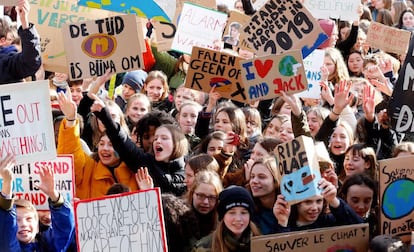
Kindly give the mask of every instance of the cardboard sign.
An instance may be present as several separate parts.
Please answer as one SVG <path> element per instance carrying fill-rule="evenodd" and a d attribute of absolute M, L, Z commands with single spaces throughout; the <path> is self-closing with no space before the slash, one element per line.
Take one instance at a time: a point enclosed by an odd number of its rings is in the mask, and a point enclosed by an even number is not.
<path fill-rule="evenodd" d="M 241 34 L 246 36 L 247 40 L 258 56 L 263 56 L 271 54 L 280 54 L 290 50 L 301 49 L 303 57 L 306 57 L 314 50 L 325 41 L 328 37 L 323 31 L 317 21 L 312 15 L 302 4 L 300 0 L 288 1 L 269 0 L 266 4 L 252 16 L 250 21 L 244 28 Z"/>
<path fill-rule="evenodd" d="M 292 204 L 300 202 L 306 199 L 320 194 L 321 192 L 318 187 L 318 183 L 321 177 L 317 155 L 315 151 L 313 140 L 312 138 L 304 136 L 299 136 L 291 141 L 284 143 L 278 145 L 275 150 L 278 163 L 278 169 L 282 178 L 281 180 L 280 187 L 281 193 L 285 196 L 286 200 Z"/>
<path fill-rule="evenodd" d="M 54 173 L 56 190 L 68 201 L 71 202 L 73 198 L 74 191 L 73 180 L 73 155 L 59 155 L 56 159 L 48 161 L 37 161 L 32 163 L 28 163 L 16 165 L 13 169 L 14 176 L 13 187 L 13 193 L 16 199 L 24 199 L 29 201 L 39 210 L 49 210 L 48 196 L 40 190 L 35 187 L 35 183 L 40 181 L 39 170 L 42 165 L 47 165 L 51 166 Z M 3 185 L 3 180 L 0 176 L 0 191 Z"/>
<path fill-rule="evenodd" d="M 208 93 L 212 87 L 215 87 L 215 91 L 219 92 L 224 98 L 226 98 L 242 102 L 248 101 L 241 79 L 241 71 L 239 68 L 241 58 L 225 53 L 198 47 L 193 47 L 193 49 L 188 71 L 186 76 L 185 87 L 202 91 Z"/>
<path fill-rule="evenodd" d="M 66 73 L 68 69 L 61 30 L 62 25 L 66 23 L 74 23 L 94 19 L 104 18 L 109 16 L 110 12 L 103 10 L 93 9 L 83 6 L 78 6 L 76 0 L 50 0 L 46 1 L 40 0 L 30 0 L 31 11 L 29 13 L 29 20 L 34 23 L 40 35 L 41 45 L 42 63 L 46 71 Z"/>
<path fill-rule="evenodd" d="M 229 17 L 223 35 L 223 41 L 236 47 L 240 45 L 241 40 L 240 36 L 240 32 L 245 24 L 250 20 L 250 17 L 238 11 L 234 10 L 230 12 Z"/>
<path fill-rule="evenodd" d="M 73 53 L 67 55 L 69 70 L 69 78 L 72 80 L 82 79 L 102 75 L 109 69 L 112 73 L 120 73 L 139 69 L 143 67 L 142 52 L 140 48 L 140 43 L 137 31 L 137 23 L 135 15 L 126 15 L 122 16 L 117 16 L 104 19 L 69 24 L 62 27 L 62 31 L 65 38 L 65 50 Z"/>
<path fill-rule="evenodd" d="M 406 242 L 410 240 L 411 233 L 414 229 L 414 170 L 412 167 L 414 160 L 414 156 L 406 156 L 408 157 L 395 158 L 378 161 L 380 165 L 379 186 L 380 212 L 380 230 L 381 234 L 385 234 L 398 235 Z"/>
<path fill-rule="evenodd" d="M 150 19 L 154 19 L 167 22 L 171 21 L 171 16 L 175 11 L 175 1 L 167 0 L 152 0 L 136 1 L 130 0 L 122 1 L 115 1 L 83 0 L 79 0 L 78 4 L 84 6 L 90 7 L 91 8 L 102 9 L 120 13 L 130 14 L 134 14 L 138 16 Z"/>
<path fill-rule="evenodd" d="M 325 53 L 324 50 L 316 49 L 309 55 L 303 59 L 303 64 L 305 69 L 306 77 L 308 84 L 308 89 L 297 94 L 298 97 L 318 99 L 320 98 L 321 91 L 319 81 L 320 83 L 322 75 L 321 68 L 324 61 L 324 57 Z"/>
<path fill-rule="evenodd" d="M 187 54 L 191 54 L 193 46 L 196 46 L 204 48 L 214 48 L 216 42 L 221 40 L 222 34 L 226 24 L 227 18 L 227 14 L 213 10 L 197 5 L 190 3 L 184 3 L 172 45 L 172 49 Z"/>
<path fill-rule="evenodd" d="M 56 158 L 56 151 L 49 92 L 49 82 L 46 80 L 27 83 L 21 83 L 1 85 L 0 104 L 0 159 L 4 159 L 7 154 L 13 153 L 18 164 L 30 163 L 30 162 L 54 159 Z"/>
<path fill-rule="evenodd" d="M 310 11 L 315 18 L 320 19 L 338 19 L 348 21 L 352 21 L 359 20 L 358 9 L 361 3 L 361 0 L 305 0 L 304 3 L 305 7 Z"/>
<path fill-rule="evenodd" d="M 307 231 L 293 232 L 251 237 L 251 251 L 270 251 L 274 252 L 291 251 L 299 252 L 320 251 L 325 251 L 329 252 L 338 251 L 367 252 L 368 248 L 369 231 L 368 224 L 357 224 L 353 225 L 339 226 L 334 227 L 308 230 Z"/>
<path fill-rule="evenodd" d="M 295 93 L 303 91 L 308 88 L 305 71 L 303 65 L 301 52 L 298 50 L 287 52 L 281 55 L 272 55 L 240 61 L 242 73 L 241 75 L 248 95 L 247 97 L 250 101 L 271 99 L 281 95 L 280 91 L 284 91 L 287 93 Z"/>
<path fill-rule="evenodd" d="M 394 87 L 392 97 L 389 103 L 388 114 L 391 118 L 392 127 L 398 132 L 414 132 L 414 116 L 412 111 L 414 111 L 414 101 L 412 98 L 414 95 L 414 82 L 413 84 L 414 76 L 414 44 L 412 39 L 404 63 L 399 72 L 397 81 Z"/>
<path fill-rule="evenodd" d="M 407 51 L 411 35 L 411 32 L 405 30 L 392 27 L 375 22 L 371 22 L 371 23 L 368 29 L 366 41 L 370 46 L 374 48 L 378 48 L 386 52 L 390 52 L 398 54 L 405 54 Z"/>
<path fill-rule="evenodd" d="M 176 10 L 174 17 L 171 22 L 161 21 L 154 20 L 152 23 L 155 29 L 157 43 L 157 47 L 158 51 L 166 51 L 171 50 L 171 48 L 176 31 L 179 18 L 184 4 L 184 0 L 176 0 L 176 6 L 175 10 Z M 191 2 L 195 4 L 201 5 L 207 8 L 214 9 L 216 8 L 216 1 L 214 0 L 209 1 L 199 0 L 189 0 L 185 2 Z"/>
<path fill-rule="evenodd" d="M 18 2 L 17 0 L 0 0 L 0 5 L 5 6 L 16 6 Z"/>
<path fill-rule="evenodd" d="M 75 202 L 76 240 L 77 238 L 78 251 L 84 252 L 95 251 L 132 251 L 153 252 L 168 251 L 166 241 L 166 237 L 163 220 L 163 215 L 159 188 L 142 191 L 113 195 L 105 197 Z"/>

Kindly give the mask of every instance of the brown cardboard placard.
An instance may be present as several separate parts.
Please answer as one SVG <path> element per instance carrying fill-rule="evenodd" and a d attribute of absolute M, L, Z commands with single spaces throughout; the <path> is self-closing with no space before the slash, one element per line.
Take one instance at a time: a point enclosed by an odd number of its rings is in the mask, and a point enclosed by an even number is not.
<path fill-rule="evenodd" d="M 143 68 L 142 51 L 140 47 L 141 44 L 137 30 L 137 23 L 135 15 L 130 14 L 102 19 L 69 24 L 62 27 L 62 32 L 65 39 L 65 50 L 73 53 L 67 55 L 67 59 L 69 68 L 69 79 L 74 80 L 103 75 L 107 69 L 114 73 L 120 73 Z"/>
<path fill-rule="evenodd" d="M 411 32 L 405 30 L 392 27 L 375 22 L 371 22 L 371 23 L 368 29 L 366 41 L 370 46 L 374 48 L 378 48 L 384 51 L 399 54 L 406 54 L 408 48 L 411 35 Z"/>
<path fill-rule="evenodd" d="M 274 98 L 281 95 L 280 91 L 284 91 L 289 94 L 301 92 L 308 89 L 308 84 L 303 63 L 301 52 L 298 50 L 292 50 L 280 55 L 270 55 L 241 61 L 242 79 L 246 89 L 248 99 L 252 101 L 259 100 L 265 100 Z"/>
<path fill-rule="evenodd" d="M 243 85 L 241 82 L 241 78 L 239 65 L 240 58 L 226 53 L 194 46 L 192 52 L 188 71 L 186 76 L 185 87 L 201 91 L 208 93 L 212 87 L 215 87 L 215 91 L 219 92 L 224 98 L 232 99 L 241 102 L 248 102 Z"/>
<path fill-rule="evenodd" d="M 368 248 L 369 231 L 368 224 L 357 224 L 353 225 L 349 225 L 309 230 L 305 231 L 293 232 L 251 237 L 251 252 L 262 251 L 293 251 L 297 252 L 322 251 L 345 251 L 366 252 Z"/>
<path fill-rule="evenodd" d="M 225 28 L 223 34 L 223 41 L 236 47 L 239 47 L 241 44 L 240 31 L 244 28 L 242 27 L 250 21 L 250 17 L 236 10 L 231 10 L 233 11 L 230 11 L 229 17 Z M 232 26 L 234 27 L 235 32 L 232 33 Z"/>
<path fill-rule="evenodd" d="M 77 1 L 73 0 L 50 0 L 46 1 L 30 1 L 31 10 L 29 13 L 29 19 L 35 26 L 40 35 L 41 41 L 41 48 L 42 62 L 45 70 L 53 72 L 60 72 L 64 73 L 68 72 L 68 69 L 61 30 L 62 25 L 68 23 L 74 23 L 89 20 L 103 18 L 110 16 L 112 12 L 77 5 Z"/>
<path fill-rule="evenodd" d="M 411 237 L 411 233 L 414 229 L 414 169 L 411 167 L 414 162 L 414 156 L 406 156 L 408 157 L 403 157 L 381 160 L 379 162 L 380 166 L 379 181 L 380 216 L 380 230 L 381 234 L 386 234 L 397 235 L 401 237 L 403 241 L 408 242 Z"/>
<path fill-rule="evenodd" d="M 18 2 L 18 0 L 0 0 L 0 5 L 5 6 L 16 6 Z"/>
<path fill-rule="evenodd" d="M 286 1 L 270 0 L 251 16 L 250 22 L 246 25 L 241 33 L 247 40 L 258 56 L 263 56 L 271 54 L 280 54 L 290 50 L 298 49 L 302 50 L 303 57 L 307 57 L 310 53 L 325 41 L 328 37 L 321 28 L 317 20 L 312 15 L 303 5 L 300 0 Z"/>
<path fill-rule="evenodd" d="M 275 148 L 275 152 L 278 163 L 278 169 L 281 175 L 280 186 L 281 194 L 285 196 L 285 200 L 291 204 L 295 204 L 317 195 L 320 195 L 321 191 L 318 186 L 321 176 L 317 155 L 315 151 L 315 146 L 312 138 L 302 135 L 288 142 L 280 144 Z"/>

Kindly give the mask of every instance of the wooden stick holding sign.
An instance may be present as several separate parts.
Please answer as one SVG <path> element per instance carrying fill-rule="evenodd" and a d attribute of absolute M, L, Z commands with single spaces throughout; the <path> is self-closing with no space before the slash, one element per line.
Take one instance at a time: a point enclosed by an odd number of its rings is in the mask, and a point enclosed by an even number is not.
<path fill-rule="evenodd" d="M 250 22 L 243 28 L 240 36 L 245 37 L 255 51 L 256 55 L 261 56 L 272 54 L 280 54 L 290 50 L 300 49 L 304 58 L 308 55 L 326 40 L 329 37 L 324 33 L 319 24 L 312 15 L 302 4 L 300 0 L 286 1 L 270 0 L 251 16 Z"/>
<path fill-rule="evenodd" d="M 159 188 L 136 192 L 119 194 L 105 197 L 88 200 L 82 200 L 75 203 L 76 238 L 77 238 L 78 251 L 84 252 L 95 251 L 112 251 L 116 252 L 127 251 L 158 252 L 168 252 L 165 231 L 163 220 L 163 215 Z"/>
<path fill-rule="evenodd" d="M 301 92 L 308 89 L 308 85 L 303 63 L 301 52 L 298 50 L 294 50 L 281 55 L 273 55 L 240 61 L 242 73 L 241 75 L 248 95 L 247 99 L 251 101 L 271 99 L 281 95 L 281 90 L 289 94 L 294 93 Z"/>
<path fill-rule="evenodd" d="M 393 158 L 379 161 L 380 167 L 379 183 L 380 213 L 380 230 L 381 234 L 399 235 L 403 241 L 408 242 L 410 239 L 411 233 L 414 229 L 414 169 L 412 169 L 412 165 L 414 162 L 414 156 L 406 156 L 408 157 Z"/>
<path fill-rule="evenodd" d="M 219 92 L 223 97 L 245 103 L 249 102 L 243 85 L 241 79 L 240 62 L 241 58 L 225 53 L 213 50 L 201 48 L 202 47 L 193 47 L 188 71 L 186 77 L 185 87 L 202 91 L 208 93 L 212 87 L 215 87 L 215 91 Z"/>
<path fill-rule="evenodd" d="M 137 25 L 136 16 L 132 15 L 123 15 L 102 19 L 77 23 L 62 26 L 62 31 L 65 38 L 64 42 L 66 51 L 71 52 L 67 57 L 69 69 L 69 76 L 71 80 L 82 79 L 90 77 L 103 75 L 108 69 L 113 73 L 120 73 L 143 68 L 142 51 L 140 47 L 141 43 L 137 31 Z"/>

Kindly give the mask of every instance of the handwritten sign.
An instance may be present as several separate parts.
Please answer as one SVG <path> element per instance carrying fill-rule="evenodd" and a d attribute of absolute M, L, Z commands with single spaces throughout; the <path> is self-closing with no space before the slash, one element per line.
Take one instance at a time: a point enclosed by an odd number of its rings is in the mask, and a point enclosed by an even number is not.
<path fill-rule="evenodd" d="M 306 77 L 308 84 L 308 89 L 297 94 L 298 97 L 318 99 L 320 98 L 320 86 L 319 82 L 321 81 L 322 74 L 321 70 L 324 60 L 324 56 L 325 54 L 323 50 L 317 49 L 310 54 L 305 58 L 303 60 L 303 64 L 305 69 Z"/>
<path fill-rule="evenodd" d="M 406 242 L 410 240 L 412 231 L 414 231 L 414 178 L 414 169 L 411 168 L 414 161 L 414 156 L 409 156 L 407 157 L 394 158 L 379 161 L 380 166 L 379 185 L 380 211 L 380 229 L 381 234 L 385 234 L 398 235 Z"/>
<path fill-rule="evenodd" d="M 159 188 L 142 191 L 115 195 L 94 199 L 75 202 L 75 211 L 76 231 L 78 250 L 86 252 L 93 251 L 132 251 L 153 252 L 168 251 L 166 242 L 165 233 Z"/>
<path fill-rule="evenodd" d="M 220 41 L 226 24 L 227 18 L 227 14 L 214 10 L 208 9 L 204 7 L 190 3 L 184 3 L 172 45 L 172 49 L 187 54 L 191 54 L 192 47 L 195 46 L 206 48 L 214 48 L 216 41 Z"/>
<path fill-rule="evenodd" d="M 191 55 L 191 59 L 186 77 L 185 87 L 202 91 L 208 93 L 212 87 L 215 87 L 215 91 L 221 93 L 223 97 L 242 102 L 246 102 L 247 99 L 244 86 L 241 81 L 241 71 L 239 67 L 240 66 L 239 62 L 241 58 L 225 53 L 198 47 L 194 47 Z"/>
<path fill-rule="evenodd" d="M 103 10 L 93 9 L 83 6 L 78 6 L 76 0 L 30 0 L 31 11 L 29 13 L 29 20 L 34 23 L 40 35 L 41 43 L 42 62 L 45 70 L 53 72 L 67 72 L 68 68 L 66 60 L 66 54 L 64 47 L 63 38 L 61 34 L 61 28 L 64 23 L 74 23 L 94 19 L 104 18 L 109 16 L 110 12 Z"/>
<path fill-rule="evenodd" d="M 143 67 L 142 52 L 140 48 L 140 43 L 137 31 L 137 22 L 135 15 L 126 15 L 122 16 L 118 16 L 92 21 L 77 23 L 62 26 L 62 31 L 65 38 L 65 50 L 73 53 L 67 55 L 69 70 L 69 76 L 71 80 L 81 79 L 90 77 L 103 75 L 108 69 L 114 73 L 120 73 L 132 70 L 137 70 Z"/>
<path fill-rule="evenodd" d="M 10 84 L 1 86 L 0 103 L 0 159 L 3 159 L 7 154 L 12 153 L 15 155 L 16 162 L 20 164 L 56 158 L 56 152 L 54 132 L 52 122 L 52 117 L 49 94 L 49 84 L 47 80 L 34 82 Z"/>
<path fill-rule="evenodd" d="M 248 94 L 248 99 L 252 101 L 257 100 L 264 100 L 273 98 L 281 95 L 281 91 L 285 91 L 287 93 L 296 93 L 307 89 L 308 85 L 303 65 L 301 52 L 299 50 L 289 51 L 282 55 L 273 55 L 240 61 L 242 73 L 241 75 Z"/>
<path fill-rule="evenodd" d="M 171 48 L 176 31 L 179 18 L 184 4 L 184 0 L 176 0 L 176 6 L 175 10 L 176 10 L 174 17 L 171 22 L 161 21 L 154 20 L 152 23 L 155 29 L 156 36 L 157 46 L 158 51 L 166 51 L 171 50 Z M 216 8 L 216 1 L 214 0 L 209 1 L 199 0 L 189 0 L 185 2 L 191 2 L 198 5 L 201 5 L 207 8 L 214 9 Z"/>
<path fill-rule="evenodd" d="M 86 6 L 93 8 L 108 10 L 110 11 L 128 14 L 134 14 L 138 16 L 150 19 L 151 18 L 162 21 L 166 21 L 168 22 L 171 20 L 169 15 L 174 14 L 175 6 L 175 1 L 168 0 L 153 0 L 135 1 L 131 0 L 121 1 L 85 0 L 80 0 L 78 3 L 79 5 Z M 169 8 L 171 11 L 165 10 Z M 170 1 L 170 3 L 166 2 Z"/>
<path fill-rule="evenodd" d="M 5 6 L 16 6 L 18 2 L 17 0 L 0 0 L 0 5 Z"/>
<path fill-rule="evenodd" d="M 367 43 L 372 47 L 381 49 L 386 52 L 390 52 L 398 54 L 405 54 L 407 51 L 411 35 L 411 32 L 405 30 L 392 27 L 375 22 L 371 22 L 371 23 L 368 29 L 367 36 Z"/>
<path fill-rule="evenodd" d="M 361 0 L 305 0 L 304 3 L 305 7 L 310 11 L 315 18 L 320 19 L 331 19 L 329 18 L 351 21 L 359 20 L 358 9 L 361 3 Z"/>
<path fill-rule="evenodd" d="M 252 16 L 250 22 L 246 25 L 241 33 L 241 36 L 245 35 L 247 40 L 258 56 L 263 56 L 271 54 L 280 54 L 290 50 L 301 49 L 303 57 L 306 57 L 328 38 L 312 15 L 302 4 L 300 0 L 288 1 L 269 0 Z"/>
<path fill-rule="evenodd" d="M 73 181 L 73 155 L 59 155 L 56 159 L 48 161 L 37 161 L 32 163 L 18 164 L 13 169 L 14 176 L 13 187 L 13 192 L 16 199 L 24 199 L 30 201 L 39 210 L 49 210 L 48 200 L 48 196 L 34 186 L 34 185 L 40 181 L 39 170 L 41 166 L 46 165 L 51 166 L 55 177 L 55 189 L 68 201 L 72 201 L 74 192 Z M 0 176 L 0 191 L 3 184 L 3 180 Z"/>
<path fill-rule="evenodd" d="M 274 252 L 291 251 L 299 252 L 318 251 L 325 251 L 329 252 L 334 251 L 342 251 L 365 252 L 368 250 L 369 229 L 367 224 L 358 224 L 354 225 L 349 225 L 326 228 L 307 230 L 309 231 L 292 232 L 281 234 L 276 234 L 251 237 L 251 251 L 270 251 Z"/>
<path fill-rule="evenodd" d="M 393 128 L 398 132 L 414 132 L 414 117 L 413 113 L 414 109 L 414 101 L 412 98 L 414 94 L 414 82 L 413 84 L 414 76 L 414 43 L 411 42 L 408 51 L 406 55 L 405 61 L 398 75 L 398 78 L 393 91 L 392 98 L 389 103 L 388 111 L 391 116 L 391 121 Z"/>
<path fill-rule="evenodd" d="M 319 165 L 312 138 L 304 136 L 299 136 L 291 141 L 284 143 L 278 145 L 275 150 L 279 166 L 278 169 L 282 177 L 280 185 L 281 193 L 285 196 L 286 200 L 292 204 L 294 204 L 316 195 L 320 195 L 320 190 L 318 187 L 318 183 L 321 177 Z"/>

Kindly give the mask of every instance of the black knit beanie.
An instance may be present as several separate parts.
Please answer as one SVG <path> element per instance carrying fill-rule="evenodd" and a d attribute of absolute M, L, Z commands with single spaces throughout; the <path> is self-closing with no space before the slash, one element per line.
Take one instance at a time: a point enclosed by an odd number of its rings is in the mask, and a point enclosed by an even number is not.
<path fill-rule="evenodd" d="M 251 195 L 246 189 L 240 186 L 233 186 L 228 187 L 222 191 L 219 195 L 219 201 L 217 206 L 217 210 L 219 218 L 219 220 L 222 220 L 224 216 L 227 211 L 234 207 L 243 207 L 247 209 L 252 216 L 254 206 L 254 202 Z"/>

